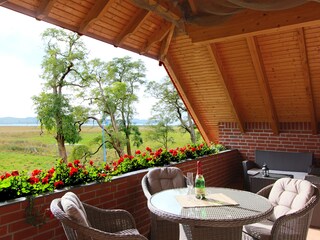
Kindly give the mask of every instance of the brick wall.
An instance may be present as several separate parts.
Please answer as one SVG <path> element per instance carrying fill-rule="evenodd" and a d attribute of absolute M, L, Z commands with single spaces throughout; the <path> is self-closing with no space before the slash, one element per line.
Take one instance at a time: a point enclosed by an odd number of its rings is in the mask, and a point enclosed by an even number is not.
<path fill-rule="evenodd" d="M 110 182 L 106 183 L 93 184 L 72 188 L 36 198 L 34 207 L 42 214 L 49 206 L 51 201 L 55 198 L 61 197 L 67 191 L 72 191 L 76 193 L 82 201 L 103 208 L 120 208 L 128 210 L 134 217 L 140 232 L 146 236 L 148 235 L 150 225 L 149 212 L 146 201 L 141 188 L 141 180 L 148 170 L 142 170 L 134 173 L 130 173 L 116 178 Z M 56 219 L 48 219 L 46 223 L 38 227 L 33 226 L 26 222 L 25 214 L 25 210 L 28 205 L 27 201 L 23 199 L 19 199 L 14 202 L 6 203 L 0 203 L 0 240 L 61 240 L 66 240 L 62 227 Z M 214 155 L 201 158 L 203 169 L 203 173 L 205 177 L 207 186 L 238 187 L 241 179 L 241 158 L 237 150 L 233 150 Z M 185 173 L 189 171 L 196 172 L 196 160 L 190 160 L 175 165 L 183 170 Z"/>
<path fill-rule="evenodd" d="M 245 125 L 246 131 L 242 134 L 239 130 L 236 123 L 219 123 L 219 142 L 226 146 L 230 147 L 232 149 L 238 149 L 244 159 L 254 160 L 254 154 L 256 149 L 263 150 L 279 151 L 298 152 L 314 152 L 315 163 L 320 166 L 320 134 L 316 135 L 312 134 L 310 123 L 280 123 L 279 127 L 280 131 L 280 135 L 274 135 L 269 124 L 267 123 L 249 123 Z"/>

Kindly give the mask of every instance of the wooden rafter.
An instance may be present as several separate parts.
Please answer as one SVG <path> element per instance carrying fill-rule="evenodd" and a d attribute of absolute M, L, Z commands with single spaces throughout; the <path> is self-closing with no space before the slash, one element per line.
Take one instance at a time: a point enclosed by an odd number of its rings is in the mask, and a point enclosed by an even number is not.
<path fill-rule="evenodd" d="M 152 33 L 151 37 L 146 40 L 146 43 L 143 49 L 141 49 L 140 54 L 144 54 L 148 52 L 152 45 L 157 42 L 161 42 L 168 33 L 171 28 L 172 23 L 171 25 L 170 23 L 166 21 L 165 23 L 161 25 L 159 29 L 153 34 Z"/>
<path fill-rule="evenodd" d="M 308 60 L 307 50 L 305 42 L 305 38 L 304 29 L 300 27 L 297 31 L 298 38 L 299 48 L 301 55 L 301 64 L 303 72 L 303 76 L 305 87 L 306 94 L 308 103 L 308 107 L 310 112 L 310 120 L 313 134 L 317 134 L 318 132 L 317 120 L 316 115 L 316 111 L 315 107 L 313 94 L 312 87 L 310 72 Z"/>
<path fill-rule="evenodd" d="M 166 57 L 171 41 L 174 33 L 175 26 L 176 25 L 172 24 L 166 38 L 162 41 L 162 43 L 159 54 L 159 61 L 162 62 L 163 62 Z"/>
<path fill-rule="evenodd" d="M 95 3 L 88 13 L 85 18 L 81 23 L 79 27 L 78 32 L 81 34 L 85 34 L 90 27 L 93 22 L 101 18 L 109 9 L 113 4 L 112 3 L 116 1 L 114 0 L 96 0 Z"/>
<path fill-rule="evenodd" d="M 9 0 L 0 0 L 0 6 L 8 1 Z"/>
<path fill-rule="evenodd" d="M 53 6 L 57 1 L 58 0 L 49 0 L 47 1 L 40 1 L 40 4 L 37 11 L 36 18 L 38 20 L 43 20 L 49 13 Z"/>
<path fill-rule="evenodd" d="M 208 135 L 203 126 L 200 122 L 199 115 L 198 115 L 190 102 L 190 96 L 187 96 L 186 92 L 181 84 L 182 81 L 180 79 L 179 72 L 176 68 L 175 66 L 176 66 L 171 59 L 169 55 L 163 62 L 164 65 L 166 70 L 179 94 L 186 107 L 187 108 L 189 113 L 192 117 L 195 124 L 202 135 L 203 138 L 205 142 L 209 144 L 210 140 Z M 218 139 L 214 139 L 212 140 L 216 140 Z"/>
<path fill-rule="evenodd" d="M 122 43 L 126 38 L 132 34 L 138 29 L 140 28 L 144 21 L 151 13 L 150 11 L 143 9 L 139 9 L 135 17 L 130 20 L 131 21 L 122 31 L 118 36 L 116 40 L 114 45 L 118 47 L 118 46 L 122 44 Z"/>
<path fill-rule="evenodd" d="M 241 117 L 241 116 L 235 97 L 235 95 L 232 88 L 229 80 L 224 70 L 223 64 L 221 60 L 217 45 L 213 43 L 213 44 L 208 45 L 208 50 L 211 56 L 212 61 L 214 65 L 224 90 L 224 93 L 227 98 L 229 102 L 235 118 L 241 132 L 244 133 L 245 131 L 244 123 Z"/>
<path fill-rule="evenodd" d="M 193 0 L 188 0 L 189 4 L 193 14 L 197 14 L 197 9 L 195 3 L 195 1 Z"/>
<path fill-rule="evenodd" d="M 282 30 L 291 30 L 302 26 L 314 26 L 320 24 L 320 4 L 314 2 L 310 2 L 295 8 L 280 11 L 264 12 L 249 10 L 244 11 L 232 17 L 221 24 L 209 27 L 207 26 L 186 25 L 186 31 L 194 43 L 199 42 L 216 42 L 221 40 L 225 41 L 241 37 L 270 33 Z"/>
<path fill-rule="evenodd" d="M 256 37 L 248 37 L 246 38 L 251 57 L 252 61 L 256 74 L 260 89 L 261 94 L 263 99 L 266 111 L 273 133 L 277 135 L 279 134 L 279 123 L 277 114 L 275 108 L 274 103 L 271 92 L 267 77 L 265 70 L 263 66 L 263 61 Z"/>

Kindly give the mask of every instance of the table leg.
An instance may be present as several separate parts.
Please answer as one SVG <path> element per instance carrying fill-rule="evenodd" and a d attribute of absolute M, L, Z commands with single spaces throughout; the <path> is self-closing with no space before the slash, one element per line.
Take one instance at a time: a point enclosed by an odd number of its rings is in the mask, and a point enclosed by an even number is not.
<path fill-rule="evenodd" d="M 214 240 L 212 239 L 221 240 L 241 240 L 242 234 L 242 227 L 203 227 L 197 226 L 183 225 L 184 232 L 188 240 Z"/>

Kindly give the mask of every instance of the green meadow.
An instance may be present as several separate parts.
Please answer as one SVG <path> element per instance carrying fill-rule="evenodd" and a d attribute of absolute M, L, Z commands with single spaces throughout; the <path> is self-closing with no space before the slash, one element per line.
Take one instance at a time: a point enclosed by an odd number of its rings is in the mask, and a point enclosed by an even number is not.
<path fill-rule="evenodd" d="M 0 174 L 1 174 L 7 171 L 17 170 L 21 171 L 24 170 L 29 172 L 35 169 L 48 169 L 54 166 L 55 162 L 59 159 L 56 143 L 54 135 L 47 132 L 41 132 L 40 127 L 34 126 L 0 126 Z M 101 128 L 86 126 L 82 128 L 81 134 L 82 140 L 77 144 L 88 146 L 92 152 L 99 146 L 93 140 L 98 137 L 102 137 Z M 173 138 L 175 142 L 170 144 L 169 148 L 181 147 L 190 143 L 190 138 L 188 134 L 182 132 L 176 127 L 175 131 L 169 134 Z M 151 141 L 148 139 L 148 135 L 150 128 L 146 126 L 142 126 L 140 129 L 144 143 L 138 148 L 143 152 L 147 146 L 153 149 L 156 149 L 162 146 L 157 142 Z M 97 154 L 90 158 L 97 163 L 104 161 L 104 154 L 102 148 Z M 108 162 L 114 161 L 117 157 L 115 150 L 107 149 L 106 153 Z M 75 145 L 67 145 L 67 150 L 69 155 Z M 133 146 L 133 153 L 136 149 Z"/>

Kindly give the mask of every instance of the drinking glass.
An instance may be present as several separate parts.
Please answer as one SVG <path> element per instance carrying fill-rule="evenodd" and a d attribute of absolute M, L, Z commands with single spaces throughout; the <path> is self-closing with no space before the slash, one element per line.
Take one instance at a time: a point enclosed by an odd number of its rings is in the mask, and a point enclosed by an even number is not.
<path fill-rule="evenodd" d="M 193 186 L 194 188 L 194 183 L 193 172 L 187 172 L 187 180 L 188 194 L 192 194 Z"/>

